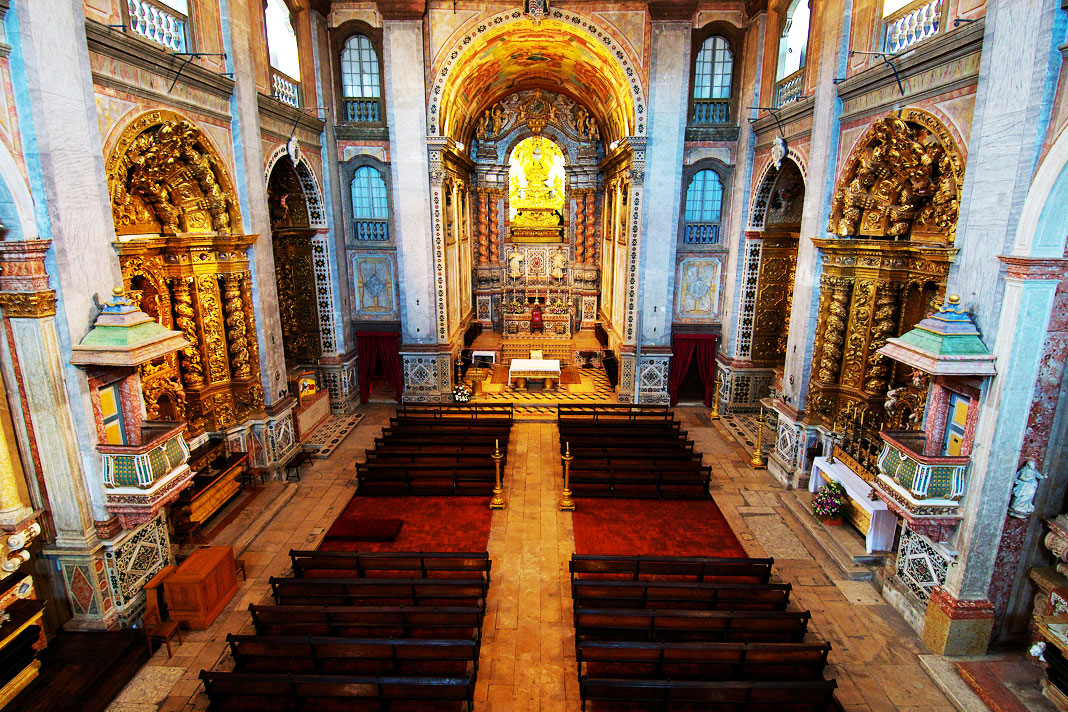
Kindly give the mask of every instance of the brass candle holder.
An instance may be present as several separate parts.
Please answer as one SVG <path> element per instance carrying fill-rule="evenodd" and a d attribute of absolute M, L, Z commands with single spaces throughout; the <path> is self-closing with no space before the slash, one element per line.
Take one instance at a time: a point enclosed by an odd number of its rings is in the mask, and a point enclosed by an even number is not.
<path fill-rule="evenodd" d="M 710 420 L 717 420 L 721 418 L 720 409 L 720 395 L 722 383 L 718 370 L 717 371 L 714 386 L 714 400 L 711 411 L 709 415 Z"/>
<path fill-rule="evenodd" d="M 570 464 L 574 457 L 570 455 L 570 450 L 569 443 L 566 443 L 565 453 L 562 457 L 564 465 L 564 486 L 559 507 L 560 511 L 575 511 L 575 504 L 572 498 L 572 493 L 569 487 L 569 476 Z"/>
<path fill-rule="evenodd" d="M 763 433 L 764 413 L 763 408 L 761 408 L 758 423 L 758 429 L 756 439 L 756 443 L 752 457 L 748 464 L 753 468 L 758 470 L 767 468 L 767 463 L 763 457 L 762 448 Z"/>
<path fill-rule="evenodd" d="M 496 485 L 493 491 L 493 496 L 489 504 L 489 509 L 504 509 L 506 504 L 503 496 L 503 492 L 501 476 L 501 461 L 505 455 L 499 451 L 499 440 L 495 440 L 495 449 L 492 457 L 495 463 L 496 477 Z"/>

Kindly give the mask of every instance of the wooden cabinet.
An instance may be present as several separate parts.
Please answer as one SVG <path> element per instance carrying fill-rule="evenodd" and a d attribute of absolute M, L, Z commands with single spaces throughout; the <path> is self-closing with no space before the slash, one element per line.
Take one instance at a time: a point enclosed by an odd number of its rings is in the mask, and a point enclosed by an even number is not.
<path fill-rule="evenodd" d="M 170 619 L 178 621 L 193 629 L 207 629 L 235 594 L 237 589 L 236 573 L 232 548 L 227 546 L 199 548 L 163 581 L 164 596 Z"/>
<path fill-rule="evenodd" d="M 42 640 L 41 629 L 44 603 L 36 600 L 17 600 L 7 609 L 10 619 L 0 625 L 0 708 L 9 702 L 39 674 L 40 662 L 36 658 L 37 651 L 34 647 Z"/>

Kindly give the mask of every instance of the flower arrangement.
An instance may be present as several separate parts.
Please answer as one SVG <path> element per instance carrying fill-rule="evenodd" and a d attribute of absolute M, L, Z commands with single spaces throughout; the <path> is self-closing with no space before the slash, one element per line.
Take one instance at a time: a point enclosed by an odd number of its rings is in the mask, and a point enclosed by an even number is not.
<path fill-rule="evenodd" d="M 504 307 L 508 313 L 521 313 L 525 311 L 525 305 L 518 299 L 513 298 L 511 301 L 505 302 Z"/>
<path fill-rule="evenodd" d="M 561 299 L 549 303 L 548 307 L 550 312 L 556 314 L 564 314 L 570 312 L 570 304 L 565 300 L 561 298 Z"/>
<path fill-rule="evenodd" d="M 454 402 L 462 403 L 466 403 L 470 401 L 472 394 L 471 388 L 466 384 L 462 382 L 455 386 L 452 393 Z"/>
<path fill-rule="evenodd" d="M 840 483 L 832 481 L 820 487 L 813 499 L 813 514 L 820 518 L 835 518 L 840 516 L 846 492 Z"/>

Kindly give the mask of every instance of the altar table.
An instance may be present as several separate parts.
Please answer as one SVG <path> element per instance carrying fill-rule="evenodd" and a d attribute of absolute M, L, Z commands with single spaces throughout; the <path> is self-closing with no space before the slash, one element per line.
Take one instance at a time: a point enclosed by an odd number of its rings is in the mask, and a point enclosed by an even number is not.
<path fill-rule="evenodd" d="M 554 378 L 558 383 L 561 375 L 560 361 L 553 359 L 512 359 L 509 368 L 509 385 L 515 379 L 519 388 L 526 388 L 526 379 L 531 378 L 544 379 L 544 385 L 546 389 L 551 388 Z"/>
<path fill-rule="evenodd" d="M 876 551 L 888 551 L 892 550 L 896 529 L 896 517 L 880 499 L 872 500 L 869 496 L 873 486 L 861 478 L 841 462 L 829 463 L 826 457 L 817 457 L 814 461 L 809 486 L 810 492 L 815 492 L 828 480 L 839 482 L 854 506 L 860 510 L 852 520 L 866 536 L 866 553 Z M 865 531 L 864 518 L 869 520 Z"/>

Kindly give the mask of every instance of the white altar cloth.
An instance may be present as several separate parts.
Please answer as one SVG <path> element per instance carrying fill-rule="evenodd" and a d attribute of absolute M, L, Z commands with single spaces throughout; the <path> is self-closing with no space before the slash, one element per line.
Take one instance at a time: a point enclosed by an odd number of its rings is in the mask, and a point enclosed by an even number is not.
<path fill-rule="evenodd" d="M 515 378 L 554 378 L 558 380 L 561 374 L 560 361 L 555 359 L 512 359 L 509 368 L 509 383 Z"/>
<path fill-rule="evenodd" d="M 893 545 L 896 529 L 896 518 L 882 500 L 873 500 L 868 496 L 873 487 L 840 462 L 829 463 L 826 457 L 817 457 L 814 461 L 809 486 L 810 492 L 815 492 L 828 480 L 840 482 L 846 492 L 848 497 L 871 517 L 871 524 L 866 535 L 866 550 L 869 554 L 875 551 L 890 551 Z"/>

